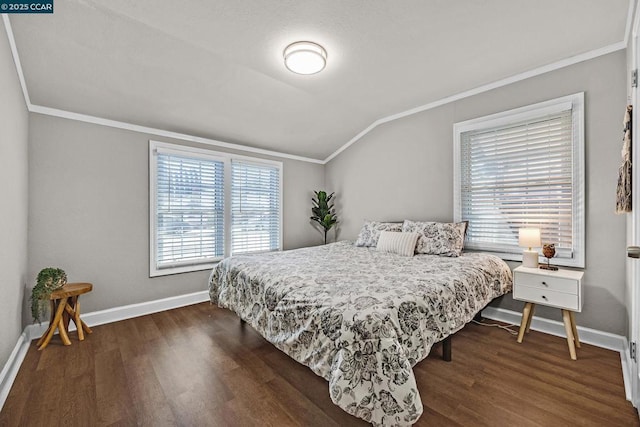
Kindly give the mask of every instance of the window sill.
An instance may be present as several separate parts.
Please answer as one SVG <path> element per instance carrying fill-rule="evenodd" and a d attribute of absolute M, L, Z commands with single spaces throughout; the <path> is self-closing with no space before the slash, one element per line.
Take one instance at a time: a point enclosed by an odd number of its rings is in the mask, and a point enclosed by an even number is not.
<path fill-rule="evenodd" d="M 151 278 L 185 273 L 209 270 L 216 266 L 220 260 L 216 260 L 216 261 L 204 264 L 191 265 L 171 267 L 164 268 L 158 269 L 154 267 L 151 268 L 149 276 Z"/>
<path fill-rule="evenodd" d="M 585 268 L 584 260 L 581 260 L 577 258 L 557 258 L 553 257 L 549 261 L 551 265 L 576 268 Z M 466 250 L 464 251 L 473 252 L 478 252 L 487 253 L 498 257 L 506 261 L 515 261 L 522 262 L 522 253 L 511 253 L 497 252 L 488 250 L 476 249 L 472 249 Z M 539 254 L 539 264 L 546 264 L 547 258 Z"/>

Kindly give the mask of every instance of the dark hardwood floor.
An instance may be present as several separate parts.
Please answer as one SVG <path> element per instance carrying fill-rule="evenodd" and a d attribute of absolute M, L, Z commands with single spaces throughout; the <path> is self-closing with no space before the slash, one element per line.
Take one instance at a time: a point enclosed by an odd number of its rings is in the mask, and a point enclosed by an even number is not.
<path fill-rule="evenodd" d="M 0 416 L 0 426 L 126 426 L 133 425 L 156 426 L 306 426 L 361 425 L 365 423 L 345 413 L 330 401 L 328 383 L 269 344 L 248 325 L 243 326 L 232 312 L 205 303 L 96 327 L 84 342 L 78 342 L 76 332 L 70 334 L 72 345 L 64 348 L 57 335 L 45 350 L 38 352 L 33 341 Z M 453 363 L 440 360 L 441 345 L 435 346 L 430 356 L 414 368 L 425 410 L 417 425 L 470 426 L 627 426 L 640 425 L 636 410 L 625 399 L 619 354 L 587 345 L 578 350 L 578 361 L 570 361 L 565 340 L 532 331 L 522 344 L 503 330 L 470 324 L 453 337 Z"/>

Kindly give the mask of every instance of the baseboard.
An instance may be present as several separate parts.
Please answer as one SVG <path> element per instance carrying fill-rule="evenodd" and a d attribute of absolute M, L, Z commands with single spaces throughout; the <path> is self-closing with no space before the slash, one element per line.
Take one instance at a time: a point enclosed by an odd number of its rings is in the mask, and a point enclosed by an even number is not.
<path fill-rule="evenodd" d="M 198 303 L 209 301 L 209 295 L 207 290 L 193 293 L 151 301 L 107 309 L 93 312 L 85 313 L 81 315 L 83 321 L 89 326 L 96 326 L 128 319 L 181 307 Z M 30 340 L 40 337 L 48 328 L 49 322 L 44 322 L 41 324 L 34 324 L 27 326 L 26 331 Z M 73 331 L 77 327 L 71 322 L 68 330 Z"/>
<path fill-rule="evenodd" d="M 96 326 L 128 319 L 203 302 L 209 301 L 208 290 L 194 293 L 161 299 L 142 303 L 134 304 L 82 314 L 83 321 L 90 326 Z M 47 330 L 49 321 L 41 324 L 28 325 L 20 336 L 8 360 L 0 373 L 0 410 L 2 409 L 20 367 L 26 355 L 32 340 L 40 337 Z M 75 325 L 71 322 L 69 329 L 75 331 Z"/>
<path fill-rule="evenodd" d="M 194 293 L 119 307 L 83 314 L 82 318 L 90 327 L 119 321 L 207 301 L 209 297 L 208 290 Z M 0 411 L 4 404 L 17 373 L 30 345 L 30 341 L 41 336 L 48 326 L 48 321 L 41 324 L 34 324 L 26 327 L 0 374 Z M 625 337 L 589 328 L 578 326 L 581 342 L 620 352 L 626 396 L 630 399 L 630 380 L 629 364 L 626 357 L 627 341 Z M 561 337 L 566 337 L 563 322 L 533 316 L 531 329 Z M 483 317 L 494 320 L 516 325 L 520 323 L 521 313 L 500 308 L 486 307 L 482 312 Z M 75 330 L 75 326 L 70 323 L 70 330 Z"/>
<path fill-rule="evenodd" d="M 632 400 L 631 384 L 632 374 L 632 367 L 630 363 L 627 351 L 621 351 L 620 354 L 624 384 L 625 388 L 625 393 L 627 400 L 631 402 L 635 407 L 635 404 Z M 628 342 L 625 336 L 624 341 L 625 348 L 628 348 Z"/>
<path fill-rule="evenodd" d="M 577 326 L 579 337 L 581 342 L 610 350 L 621 352 L 626 352 L 625 337 L 618 335 L 585 327 Z M 531 329 L 556 336 L 566 338 L 564 323 L 557 321 L 534 316 L 531 323 Z M 486 307 L 482 312 L 483 317 L 515 325 L 519 325 L 521 320 L 522 314 L 518 312 L 494 307 Z"/>
<path fill-rule="evenodd" d="M 631 367 L 627 355 L 628 342 L 626 337 L 585 327 L 577 326 L 579 336 L 581 342 L 603 348 L 619 352 L 620 354 L 625 391 L 626 398 L 631 402 Z M 558 321 L 533 316 L 531 324 L 531 329 L 556 336 L 566 338 L 565 328 L 563 323 Z M 483 317 L 494 320 L 515 325 L 519 325 L 522 317 L 521 313 L 505 309 L 493 307 L 486 307 L 482 312 Z"/>
<path fill-rule="evenodd" d="M 10 390 L 28 350 L 30 343 L 26 330 L 20 335 L 14 348 L 0 373 L 0 410 L 2 409 Z"/>

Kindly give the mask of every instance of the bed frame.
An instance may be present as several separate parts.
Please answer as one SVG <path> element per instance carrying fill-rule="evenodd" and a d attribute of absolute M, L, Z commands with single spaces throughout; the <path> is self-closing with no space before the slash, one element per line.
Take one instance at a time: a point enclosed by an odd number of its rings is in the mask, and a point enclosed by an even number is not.
<path fill-rule="evenodd" d="M 453 335 L 450 335 L 442 341 L 443 345 L 442 350 L 442 359 L 447 362 L 452 362 L 452 357 L 451 352 L 452 354 L 451 340 Z M 482 310 L 484 310 L 484 306 L 483 309 L 478 312 L 474 317 L 473 320 L 478 322 L 482 321 Z"/>
<path fill-rule="evenodd" d="M 442 359 L 447 362 L 451 362 L 452 361 L 452 357 L 451 355 L 452 351 L 451 342 L 452 335 L 450 335 L 447 337 L 442 341 L 443 345 L 442 355 Z M 240 323 L 243 328 L 247 322 L 241 318 L 240 319 Z M 481 316 L 479 312 L 474 319 L 475 321 L 477 316 L 481 320 Z"/>

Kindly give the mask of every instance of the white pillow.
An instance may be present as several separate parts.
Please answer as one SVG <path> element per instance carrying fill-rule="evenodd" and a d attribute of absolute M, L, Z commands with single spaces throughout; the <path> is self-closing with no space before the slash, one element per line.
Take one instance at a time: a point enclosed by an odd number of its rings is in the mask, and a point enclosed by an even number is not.
<path fill-rule="evenodd" d="M 404 256 L 413 256 L 418 238 L 420 235 L 414 232 L 403 232 L 381 231 L 377 244 L 377 250 L 383 252 L 392 253 Z"/>

